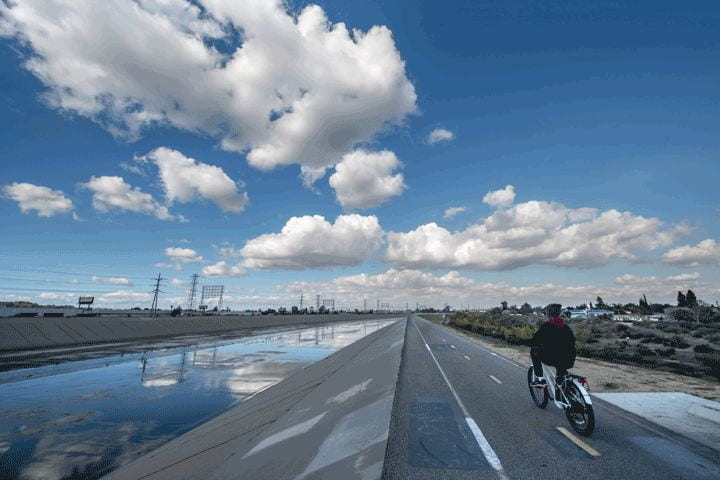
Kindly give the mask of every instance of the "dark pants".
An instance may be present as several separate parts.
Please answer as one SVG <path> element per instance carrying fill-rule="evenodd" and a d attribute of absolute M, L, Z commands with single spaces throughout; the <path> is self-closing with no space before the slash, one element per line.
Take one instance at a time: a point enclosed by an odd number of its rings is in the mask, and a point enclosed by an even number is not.
<path fill-rule="evenodd" d="M 558 378 L 561 378 L 567 374 L 567 364 L 557 362 L 547 358 L 547 355 L 543 355 L 544 352 L 542 348 L 538 347 L 532 347 L 530 352 L 535 374 L 538 377 L 544 376 L 541 363 L 556 367 L 556 374 Z"/>

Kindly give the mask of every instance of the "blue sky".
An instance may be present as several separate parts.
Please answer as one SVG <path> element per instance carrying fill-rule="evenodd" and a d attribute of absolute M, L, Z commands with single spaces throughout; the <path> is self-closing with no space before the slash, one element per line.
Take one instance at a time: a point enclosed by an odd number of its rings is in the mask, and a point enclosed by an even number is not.
<path fill-rule="evenodd" d="M 104 298 L 107 305 L 144 305 L 152 275 L 184 280 L 221 260 L 242 269 L 243 276 L 205 276 L 204 284 L 227 284 L 233 307 L 288 304 L 300 294 L 339 297 L 340 305 L 357 306 L 367 297 L 398 303 L 490 305 L 500 301 L 579 302 L 598 295 L 617 301 L 635 299 L 646 291 L 657 301 L 672 301 L 677 288 L 693 288 L 711 303 L 720 298 L 718 201 L 719 145 L 720 8 L 712 2 L 630 2 L 602 7 L 593 2 L 463 2 L 318 2 L 329 22 L 364 31 L 383 24 L 393 33 L 379 48 L 380 57 L 366 55 L 349 75 L 370 75 L 376 57 L 404 85 L 412 85 L 415 97 L 392 107 L 372 96 L 381 83 L 360 89 L 342 76 L 305 87 L 303 74 L 315 75 L 313 67 L 340 65 L 331 58 L 310 66 L 279 68 L 276 76 L 265 78 L 280 91 L 288 82 L 321 97 L 328 91 L 357 95 L 358 104 L 344 113 L 351 125 L 367 125 L 369 135 L 334 132 L 346 144 L 326 154 L 327 173 L 309 188 L 299 179 L 299 164 L 316 162 L 292 141 L 276 131 L 275 144 L 296 147 L 290 164 L 263 171 L 245 158 L 265 134 L 250 135 L 243 104 L 217 113 L 221 134 L 208 127 L 199 101 L 182 120 L 169 118 L 142 126 L 137 136 L 112 134 L 137 109 L 144 110 L 162 94 L 143 85 L 152 75 L 122 71 L 139 96 L 119 121 L 108 112 L 88 113 L 86 100 L 128 92 L 117 82 L 91 86 L 73 79 L 90 66 L 110 69 L 138 51 L 123 51 L 123 41 L 107 45 L 108 61 L 74 46 L 72 32 L 43 44 L 34 27 L 54 21 L 40 9 L 19 21 L 14 1 L 0 9 L 0 68 L 2 75 L 0 150 L 3 172 L 0 184 L 26 183 L 63 192 L 73 208 L 44 217 L 32 208 L 24 212 L 6 189 L 0 208 L 4 222 L 0 260 L 0 297 L 61 302 L 84 292 L 116 295 Z M 219 167 L 249 199 L 242 212 L 224 211 L 218 203 L 196 189 L 191 200 L 171 200 L 154 164 L 132 160 L 164 146 L 200 164 Z M 350 243 L 341 235 L 328 241 L 326 257 L 309 247 L 318 239 L 295 235 L 277 252 L 268 252 L 277 245 L 255 243 L 264 263 L 240 249 L 263 234 L 278 234 L 291 218 L 321 214 L 331 225 L 339 215 L 376 216 L 383 233 L 379 246 Z M 171 18 L 178 35 L 192 34 L 207 47 L 229 56 L 244 40 L 238 31 L 267 28 L 257 22 L 204 6 L 194 17 L 192 4 L 181 1 L 186 17 L 161 10 L 157 16 Z M 114 206 L 100 212 L 86 183 L 93 177 L 118 176 L 187 221 L 166 220 Z M 340 192 L 327 181 L 348 152 L 365 151 L 352 168 L 378 168 L 377 177 L 390 179 L 401 173 L 404 187 L 341 206 Z M 418 247 L 407 234 L 433 221 L 448 232 L 461 232 L 506 209 L 513 220 L 501 239 L 467 233 L 431 248 Z M 186 64 L 168 61 L 150 45 L 138 63 L 174 80 L 167 96 L 180 92 L 203 99 Z M 545 226 L 547 212 L 527 220 L 517 207 L 532 201 L 547 202 L 549 210 L 597 208 L 595 217 Z M 567 230 L 612 210 L 630 213 L 611 233 L 592 227 L 580 237 Z M 497 207 L 482 201 L 486 194 L 513 185 L 514 199 Z M 165 248 L 193 249 L 203 260 L 184 263 L 167 258 Z M 167 284 L 163 304 L 180 302 L 187 286 Z M 191 20 L 209 19 L 224 30 L 205 37 Z M 274 13 L 293 22 L 308 3 L 293 2 L 289 13 L 277 6 Z M 390 151 L 400 163 L 383 169 L 372 154 Z M 616 240 L 647 219 L 658 219 L 635 238 Z M 91 14 L 57 2 L 51 7 L 82 20 Z M 131 20 L 114 22 L 120 39 L 135 35 Z M 454 138 L 429 144 L 428 134 L 441 128 L 453 133 Z M 327 111 L 308 118 L 315 126 L 340 119 Z M 92 276 L 126 278 L 131 286 L 92 280 Z M 64 109 L 44 95 L 55 91 L 65 91 Z M 556 242 L 588 243 L 586 252 L 558 246 Z M 239 138 L 250 146 L 229 149 L 222 138 Z M 217 246 L 234 245 L 235 255 L 224 259 Z M 368 186 L 352 186 L 353 174 L 342 184 L 354 194 Z M 448 207 L 466 208 L 453 218 L 442 218 Z M 280 39 L 268 47 L 281 56 L 286 46 Z M 120 164 L 144 168 L 143 176 L 125 169 Z M 459 255 L 467 243 L 475 245 L 473 254 Z M 41 56 L 35 71 L 24 62 Z M 456 271 L 462 280 L 454 283 L 445 275 Z M 227 85 L 245 87 L 233 77 Z M 399 58 L 384 55 L 394 48 Z M 295 247 L 307 240 L 309 250 Z"/>

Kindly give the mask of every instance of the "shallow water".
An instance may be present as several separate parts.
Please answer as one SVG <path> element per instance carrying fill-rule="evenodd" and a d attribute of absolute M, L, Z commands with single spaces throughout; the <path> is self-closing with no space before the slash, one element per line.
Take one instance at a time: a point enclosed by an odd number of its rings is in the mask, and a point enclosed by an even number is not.
<path fill-rule="evenodd" d="M 60 365 L 0 373 L 0 479 L 96 479 L 224 411 L 232 405 L 286 378 L 296 370 L 319 360 L 376 330 L 390 324 L 395 320 L 375 320 L 314 327 L 240 338 L 234 341 L 226 339 L 190 346 L 67 363 Z"/>

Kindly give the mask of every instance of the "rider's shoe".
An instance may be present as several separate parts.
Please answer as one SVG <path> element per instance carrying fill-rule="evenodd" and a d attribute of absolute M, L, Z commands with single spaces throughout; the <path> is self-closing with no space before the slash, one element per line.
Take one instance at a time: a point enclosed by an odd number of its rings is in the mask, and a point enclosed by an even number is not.
<path fill-rule="evenodd" d="M 543 377 L 537 377 L 530 383 L 531 387 L 538 388 L 544 388 L 548 385 Z"/>

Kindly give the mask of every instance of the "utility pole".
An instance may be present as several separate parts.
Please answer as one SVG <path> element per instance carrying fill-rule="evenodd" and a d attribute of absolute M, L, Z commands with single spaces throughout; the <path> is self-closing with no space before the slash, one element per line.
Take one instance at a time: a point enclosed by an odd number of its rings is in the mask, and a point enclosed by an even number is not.
<path fill-rule="evenodd" d="M 409 305 L 407 301 L 406 304 L 406 309 L 404 310 L 408 311 L 409 309 Z"/>
<path fill-rule="evenodd" d="M 153 291 L 154 295 L 152 304 L 151 309 L 151 316 L 157 316 L 157 311 L 158 297 L 160 292 L 160 282 L 165 279 L 162 278 L 160 272 L 155 280 L 156 284 L 155 282 L 155 287 Z"/>
<path fill-rule="evenodd" d="M 198 274 L 193 274 L 191 277 L 191 286 L 189 291 L 188 304 L 188 309 L 192 311 L 194 308 L 194 304 L 196 296 L 197 290 L 197 283 L 199 276 Z"/>
<path fill-rule="evenodd" d="M 363 311 L 367 311 L 367 299 L 364 299 L 363 310 Z"/>

